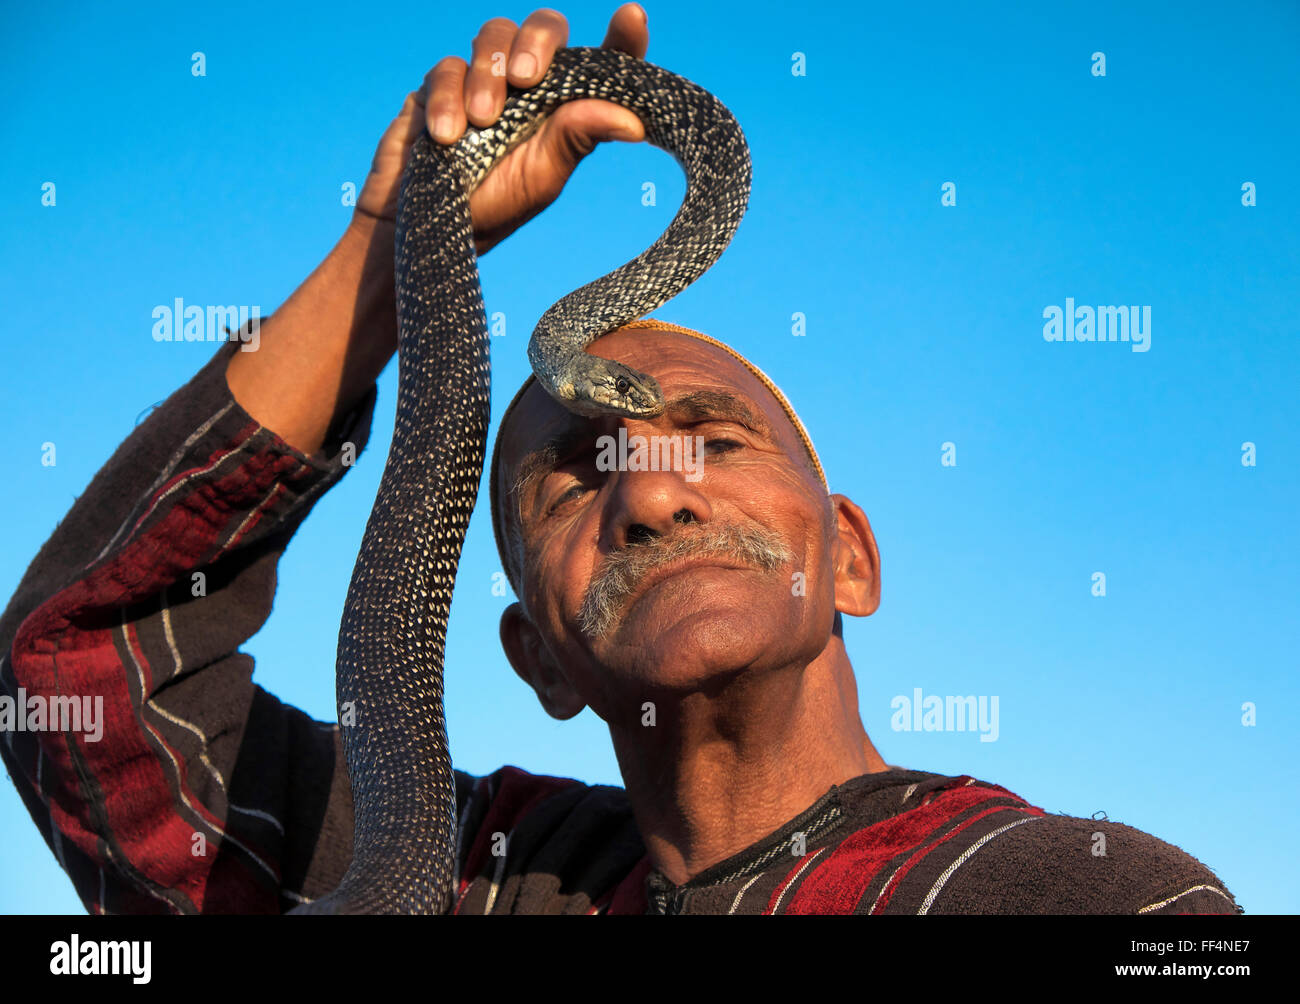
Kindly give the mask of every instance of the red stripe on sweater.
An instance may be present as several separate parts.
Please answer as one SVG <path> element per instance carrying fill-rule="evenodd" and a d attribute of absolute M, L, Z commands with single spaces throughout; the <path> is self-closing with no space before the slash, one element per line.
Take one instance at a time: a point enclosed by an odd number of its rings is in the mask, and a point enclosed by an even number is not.
<path fill-rule="evenodd" d="M 652 867 L 651 859 L 648 853 L 633 868 L 626 878 L 617 885 L 609 899 L 609 905 L 606 915 L 644 915 L 648 908 L 648 900 L 645 887 L 645 881 Z"/>
<path fill-rule="evenodd" d="M 216 560 L 238 546 L 239 543 L 255 529 L 267 512 L 282 496 L 286 490 L 284 484 L 276 484 L 265 498 L 245 520 L 227 543 L 222 546 L 212 560 Z"/>
<path fill-rule="evenodd" d="M 764 916 L 774 914 L 787 888 L 799 875 L 808 866 L 809 862 L 801 859 L 786 875 L 777 885 L 770 896 L 768 904 L 763 911 Z M 813 853 L 814 858 L 827 850 L 824 846 Z"/>
<path fill-rule="evenodd" d="M 221 835 L 226 833 L 229 819 L 225 823 L 202 802 L 188 784 L 188 764 L 181 754 L 151 725 L 141 716 L 140 721 L 154 739 L 176 763 L 180 791 L 187 799 L 187 806 Z M 134 624 L 127 623 L 127 640 L 132 653 L 144 676 L 144 691 L 146 695 L 154 690 L 153 670 L 140 644 Z M 269 867 L 274 876 L 275 890 L 280 886 L 280 871 L 270 854 L 243 835 L 235 837 L 247 852 L 253 854 Z M 263 883 L 272 880 L 266 870 L 254 864 L 243 861 L 241 849 L 233 848 L 234 854 L 249 872 L 255 870 L 257 880 Z M 223 856 L 223 861 L 234 860 L 228 856 Z M 164 765 L 164 770 L 171 769 L 169 765 Z M 193 844 L 193 831 L 189 837 Z M 204 832 L 205 839 L 210 835 Z"/>
<path fill-rule="evenodd" d="M 461 883 L 467 892 L 469 883 L 478 876 L 492 856 L 494 833 L 509 834 L 539 803 L 552 795 L 582 783 L 574 779 L 531 774 L 512 766 L 504 766 L 497 771 L 497 791 L 485 816 L 475 835 L 473 843 L 467 855 L 464 873 L 467 879 Z M 464 896 L 462 892 L 453 912 L 458 912 Z"/>
<path fill-rule="evenodd" d="M 871 912 L 875 914 L 882 914 L 902 880 L 921 859 L 936 848 L 964 831 L 980 819 L 994 813 L 1008 811 L 1031 816 L 1041 816 L 1045 814 L 1041 809 L 995 806 L 977 813 L 946 834 L 919 850 L 898 869 L 878 898 Z"/>
<path fill-rule="evenodd" d="M 165 498 L 174 487 L 191 477 L 213 469 L 243 447 L 249 438 L 261 427 L 255 422 L 242 427 L 236 434 L 232 445 L 223 450 L 214 452 L 204 464 L 178 473 L 166 482 L 154 493 L 144 511 L 132 527 L 127 539 L 134 535 L 155 510 L 161 500 Z"/>
<path fill-rule="evenodd" d="M 149 531 L 127 541 L 94 572 L 53 596 L 27 617 L 15 635 L 12 664 L 15 680 L 32 695 L 104 696 L 104 734 L 100 743 L 79 742 L 88 769 L 103 795 L 102 813 L 121 852 L 133 867 L 158 884 L 181 892 L 201 911 L 207 902 L 215 847 L 205 857 L 192 854 L 194 825 L 177 812 L 163 767 L 145 735 L 127 684 L 127 671 L 114 645 L 114 627 L 104 627 L 103 613 L 153 597 L 201 562 L 241 505 L 256 505 L 275 481 L 304 468 L 293 456 L 267 450 L 256 453 L 213 483 L 197 482 L 204 490 L 178 496 L 175 504 Z M 41 746 L 56 769 L 60 793 L 77 812 L 55 816 L 63 835 L 97 863 L 105 864 L 97 842 L 103 826 L 84 797 L 64 734 L 40 733 Z M 279 912 L 278 894 L 263 871 L 255 869 L 259 882 L 238 892 L 237 908 L 247 912 Z M 214 453 L 207 467 L 239 448 L 258 425 L 247 426 L 234 443 Z M 229 865 L 243 854 L 223 857 L 222 877 L 234 878 Z M 216 819 L 204 806 L 204 818 Z M 241 860 L 241 868 L 256 868 Z"/>
<path fill-rule="evenodd" d="M 470 887 L 472 877 L 462 868 L 455 902 L 451 911 L 452 914 L 458 914 L 463 900 Z M 481 777 L 476 781 L 466 804 L 472 806 L 481 788 L 489 783 L 487 777 Z M 458 833 L 458 849 L 462 836 Z"/>
<path fill-rule="evenodd" d="M 788 914 L 850 914 L 884 866 L 899 855 L 916 847 L 939 828 L 961 813 L 989 800 L 1011 798 L 1026 805 L 1024 801 L 1000 786 L 979 784 L 968 785 L 964 776 L 930 793 L 931 801 L 885 821 L 859 830 L 844 839 L 829 857 L 805 876 L 784 912 Z M 775 893 L 769 907 L 775 903 Z"/>

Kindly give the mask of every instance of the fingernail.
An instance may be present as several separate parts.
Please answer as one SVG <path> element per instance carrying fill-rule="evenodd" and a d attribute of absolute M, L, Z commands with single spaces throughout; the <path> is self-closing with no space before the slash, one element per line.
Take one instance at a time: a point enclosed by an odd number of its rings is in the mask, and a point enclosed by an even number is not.
<path fill-rule="evenodd" d="M 471 98 L 470 110 L 473 115 L 480 119 L 485 119 L 491 115 L 494 107 L 491 95 L 485 92 L 479 92 Z"/>
<path fill-rule="evenodd" d="M 644 7 L 639 4 L 635 4 L 635 5 L 641 13 L 642 18 L 644 23 L 648 24 L 648 15 Z"/>
<path fill-rule="evenodd" d="M 510 72 L 518 77 L 530 78 L 535 73 L 537 66 L 537 62 L 534 56 L 530 53 L 523 52 L 516 55 L 513 60 L 510 67 Z"/>
<path fill-rule="evenodd" d="M 448 142 L 453 138 L 452 134 L 454 127 L 454 121 L 451 115 L 443 113 L 436 117 L 434 131 L 434 138 L 442 142 Z"/>

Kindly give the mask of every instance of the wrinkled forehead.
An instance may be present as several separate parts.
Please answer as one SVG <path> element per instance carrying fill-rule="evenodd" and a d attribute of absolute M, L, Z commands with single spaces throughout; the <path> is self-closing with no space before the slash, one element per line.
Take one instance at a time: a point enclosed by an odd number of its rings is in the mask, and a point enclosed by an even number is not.
<path fill-rule="evenodd" d="M 796 457 L 802 450 L 801 442 L 781 404 L 758 378 L 728 352 L 689 336 L 669 331 L 638 329 L 611 333 L 596 341 L 588 350 L 593 355 L 618 361 L 657 378 L 666 399 L 698 391 L 717 391 L 736 397 L 766 418 L 787 452 Z M 556 402 L 534 381 L 507 417 L 498 434 L 502 497 L 522 460 L 557 435 L 600 421 L 575 415 Z"/>

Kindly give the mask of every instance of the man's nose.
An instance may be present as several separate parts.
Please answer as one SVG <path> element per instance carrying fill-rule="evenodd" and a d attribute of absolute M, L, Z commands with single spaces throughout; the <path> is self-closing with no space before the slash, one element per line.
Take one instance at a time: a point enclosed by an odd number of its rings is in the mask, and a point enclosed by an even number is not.
<path fill-rule="evenodd" d="M 617 549 L 671 534 L 677 525 L 709 522 L 712 513 L 708 500 L 687 479 L 682 471 L 660 471 L 621 471 L 617 473 L 607 518 L 602 533 L 602 548 Z"/>

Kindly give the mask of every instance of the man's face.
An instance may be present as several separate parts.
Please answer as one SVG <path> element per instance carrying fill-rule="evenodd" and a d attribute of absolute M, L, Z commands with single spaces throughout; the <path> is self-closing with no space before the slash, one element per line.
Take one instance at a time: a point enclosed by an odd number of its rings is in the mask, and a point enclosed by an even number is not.
<path fill-rule="evenodd" d="M 540 657 L 549 660 L 570 687 L 606 721 L 640 713 L 640 702 L 661 691 L 696 692 L 738 671 L 755 672 L 817 657 L 829 640 L 835 609 L 832 566 L 836 527 L 832 506 L 789 420 L 769 391 L 740 362 L 715 347 L 677 333 L 640 329 L 607 335 L 588 349 L 657 378 L 669 408 L 656 419 L 584 418 L 566 411 L 535 384 L 516 408 L 502 443 L 500 494 L 508 514 L 517 503 L 525 560 L 520 596 L 538 636 Z M 618 437 L 622 426 L 631 447 L 638 436 L 688 439 L 692 449 L 703 437 L 704 453 L 693 457 L 694 466 L 672 470 L 599 470 L 600 436 Z M 602 584 L 606 607 L 600 632 L 592 629 L 591 600 Z M 723 535 L 749 545 L 738 552 L 704 546 Z M 519 482 L 517 502 L 503 490 Z"/>

